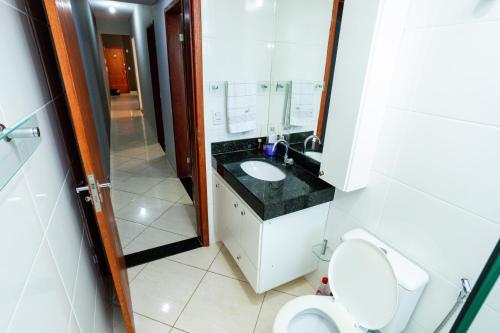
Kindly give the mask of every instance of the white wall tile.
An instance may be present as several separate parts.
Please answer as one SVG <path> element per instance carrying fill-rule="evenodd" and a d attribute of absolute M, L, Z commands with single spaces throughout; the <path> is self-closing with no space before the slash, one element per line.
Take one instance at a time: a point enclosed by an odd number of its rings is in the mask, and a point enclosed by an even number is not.
<path fill-rule="evenodd" d="M 38 254 L 18 307 L 7 332 L 12 333 L 37 332 L 65 332 L 68 326 L 70 311 L 70 304 L 62 284 L 47 244 L 48 243 L 44 242 Z"/>
<path fill-rule="evenodd" d="M 81 250 L 77 276 L 75 284 L 75 288 L 73 302 L 73 308 L 78 323 L 81 329 L 82 333 L 92 333 L 94 324 L 95 301 L 97 286 L 96 274 L 90 256 L 89 251 L 84 241 Z"/>
<path fill-rule="evenodd" d="M 428 0 L 421 0 L 419 1 L 413 1 L 409 17 L 409 26 L 414 27 L 451 25 L 453 24 L 468 23 L 497 20 L 500 18 L 500 4 L 494 0 L 442 0 L 438 1 Z"/>
<path fill-rule="evenodd" d="M 331 16 L 333 5 L 333 1 L 329 0 L 308 0 L 306 7 L 304 0 L 276 0 L 275 39 L 282 42 L 289 42 L 311 44 L 317 44 L 324 46 L 328 41 L 331 22 Z M 323 15 L 318 15 L 319 12 Z"/>
<path fill-rule="evenodd" d="M 378 142 L 372 168 L 378 172 L 390 176 L 392 175 L 395 167 L 398 155 L 400 150 L 402 137 L 404 136 L 407 125 L 408 117 L 408 112 L 401 110 L 390 108 L 386 109 L 379 136 Z"/>
<path fill-rule="evenodd" d="M 70 320 L 68 328 L 68 333 L 81 333 L 81 331 L 79 327 L 75 317 L 73 313 L 71 313 Z"/>
<path fill-rule="evenodd" d="M 27 116 L 50 100 L 50 96 L 42 65 L 34 41 L 27 17 L 18 11 L 4 4 L 0 4 L 0 22 L 2 22 L 2 29 L 0 29 L 0 40 L 2 40 L 4 46 L 0 55 L 0 99 L 0 103 L 6 118 L 1 120 L 7 126 L 12 126 L 23 119 Z"/>
<path fill-rule="evenodd" d="M 412 321 L 416 321 L 426 332 L 433 332 L 437 326 L 455 303 L 459 290 L 459 286 L 450 283 L 438 275 L 431 271 L 427 271 L 430 277 L 430 281 L 426 287 L 411 319 Z"/>
<path fill-rule="evenodd" d="M 392 88 L 389 93 L 388 102 L 388 106 L 404 109 L 413 109 L 415 101 L 415 90 L 422 71 L 416 71 L 415 68 L 420 68 L 428 51 L 428 46 L 432 32 L 426 30 L 419 29 L 415 30 L 408 30 L 403 35 L 400 44 L 400 48 L 392 79 Z"/>
<path fill-rule="evenodd" d="M 500 234 L 500 226 L 470 213 L 401 184 L 394 182 L 391 186 L 386 202 L 378 233 L 383 239 L 424 268 L 437 272 L 449 281 L 458 281 L 464 277 L 474 283 L 496 243 Z M 475 237 L 470 237 L 473 230 Z"/>
<path fill-rule="evenodd" d="M 63 282 L 69 295 L 73 295 L 74 288 L 78 266 L 78 262 L 80 254 L 80 248 L 82 240 L 82 227 L 80 222 L 78 213 L 79 207 L 76 201 L 74 189 L 75 185 L 70 174 L 69 174 L 59 196 L 52 219 L 48 227 L 47 233 L 47 237 L 57 265 L 61 274 Z"/>
<path fill-rule="evenodd" d="M 202 25 L 202 33 L 204 37 L 214 38 L 261 41 L 271 41 L 273 36 L 274 10 L 274 0 L 266 0 L 260 1 L 250 0 L 220 0 L 216 1 L 202 0 L 202 12 L 203 16 Z"/>
<path fill-rule="evenodd" d="M 500 45 L 496 41 L 500 32 L 500 21 L 476 24 L 456 25 L 433 30 L 429 34 L 430 41 L 425 59 L 420 68 L 421 74 L 416 91 L 414 107 L 416 111 L 493 125 L 500 126 L 500 113 L 497 108 L 500 103 L 500 95 L 496 89 L 500 83 L 500 67 L 497 62 L 500 57 Z"/>
<path fill-rule="evenodd" d="M 483 305 L 477 315 L 469 329 L 470 332 L 476 332 L 481 333 L 494 332 L 498 330 L 500 321 L 500 313 L 495 311 L 488 306 Z"/>
<path fill-rule="evenodd" d="M 37 117 L 41 135 L 41 143 L 23 167 L 23 171 L 29 183 L 29 188 L 32 193 L 43 225 L 47 226 L 61 188 L 64 182 L 69 165 L 69 161 L 66 152 L 66 148 L 59 127 L 56 112 L 52 103 L 37 112 Z M 50 164 L 45 162 L 50 160 Z"/>
<path fill-rule="evenodd" d="M 272 51 L 267 42 L 259 41 L 231 40 L 208 38 L 203 38 L 203 57 L 204 63 L 203 72 L 205 82 L 220 81 L 270 81 L 270 76 Z"/>
<path fill-rule="evenodd" d="M 105 333 L 112 332 L 113 316 L 113 308 L 112 304 L 104 300 L 102 296 L 96 294 L 96 299 L 94 325 L 93 333 Z"/>
<path fill-rule="evenodd" d="M 497 203 L 500 196 L 500 172 L 500 152 L 498 144 L 500 140 L 500 129 L 492 127 L 470 124 L 463 122 L 428 116 L 413 113 L 409 115 L 408 123 L 395 170 L 394 177 L 403 182 L 491 220 L 500 223 L 500 208 Z"/>
<path fill-rule="evenodd" d="M 378 173 L 373 172 L 370 177 L 369 186 L 363 189 L 352 192 L 344 192 L 337 190 L 335 194 L 335 199 L 333 203 L 334 207 L 357 219 L 368 230 L 373 232 L 377 230 L 389 187 L 390 179 Z"/>
<path fill-rule="evenodd" d="M 498 61 L 500 49 L 495 41 L 500 30 L 498 1 L 450 0 L 434 1 L 413 1 L 408 15 L 383 126 L 378 143 L 373 170 L 384 175 L 389 184 L 387 193 L 373 183 L 367 189 L 348 194 L 336 193 L 325 234 L 333 248 L 338 244 L 340 236 L 348 230 L 358 227 L 369 229 L 379 238 L 422 267 L 430 274 L 430 281 L 405 332 L 416 333 L 432 332 L 453 305 L 460 289 L 459 278 L 466 277 L 475 282 L 499 237 L 500 210 L 497 202 L 500 195 L 499 185 L 500 156 L 499 149 L 500 135 L 498 106 L 500 98 L 496 90 L 500 82 Z M 492 332 L 491 323 L 498 323 L 500 295 L 497 286 L 488 299 L 481 318 L 471 332 Z M 381 212 L 380 224 L 367 224 L 365 220 L 376 219 L 377 212 Z M 322 276 L 326 270 L 326 265 L 322 265 L 314 277 Z M 445 330 L 452 324 L 455 314 Z"/>
<path fill-rule="evenodd" d="M 498 278 L 493 289 L 491 290 L 486 302 L 491 308 L 500 313 L 500 281 Z"/>
<path fill-rule="evenodd" d="M 2 227 L 0 234 L 0 262 L 2 262 L 2 267 L 0 277 L 0 292 L 2 300 L 0 303 L 0 331 L 5 332 L 8 322 L 12 315 L 18 299 L 41 243 L 43 232 L 22 173 L 18 173 L 0 193 L 0 207 Z"/>
<path fill-rule="evenodd" d="M 68 159 L 53 106 L 49 104 L 50 98 L 41 62 L 26 15 L 9 5 L 24 9 L 24 0 L 0 0 L 0 37 L 6 47 L 0 56 L 0 121 L 11 126 L 36 111 L 43 140 L 30 159 L 0 193 L 0 205 L 2 228 L 0 239 L 0 259 L 3 263 L 0 278 L 0 332 L 6 332 L 8 322 L 11 321 L 10 332 L 65 332 L 70 328 L 79 333 L 77 322 L 69 320 L 72 295 L 68 293 L 62 279 L 75 283 L 75 272 L 79 257 L 82 219 L 73 194 L 74 184 L 69 182 L 62 188 L 69 169 Z M 79 292 L 75 306 L 79 315 L 79 319 L 88 332 L 92 332 L 94 326 L 93 313 L 94 298 L 88 302 L 89 315 L 84 315 L 86 290 L 95 290 L 95 272 L 81 269 L 78 282 Z M 12 151 L 2 149 L 0 158 L 3 166 L 14 156 L 8 156 Z M 48 231 L 46 240 L 42 241 L 43 227 L 47 226 L 53 211 L 52 229 Z M 111 324 L 111 317 L 101 317 L 101 323 Z M 84 258 L 90 262 L 90 254 L 84 253 Z M 108 328 L 99 332 L 111 332 Z M 17 312 L 13 313 L 17 303 Z"/>

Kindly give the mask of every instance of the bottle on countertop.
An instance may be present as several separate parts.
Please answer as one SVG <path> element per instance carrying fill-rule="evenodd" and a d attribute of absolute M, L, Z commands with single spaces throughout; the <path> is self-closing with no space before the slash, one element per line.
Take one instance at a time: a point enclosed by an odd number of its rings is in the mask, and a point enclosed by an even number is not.
<path fill-rule="evenodd" d="M 316 292 L 316 295 L 328 296 L 332 296 L 332 295 L 328 282 L 328 277 L 323 277 L 319 286 Z"/>
<path fill-rule="evenodd" d="M 258 141 L 258 148 L 257 146 L 258 151 L 263 151 L 263 143 L 262 138 L 258 138 L 257 143 Z"/>

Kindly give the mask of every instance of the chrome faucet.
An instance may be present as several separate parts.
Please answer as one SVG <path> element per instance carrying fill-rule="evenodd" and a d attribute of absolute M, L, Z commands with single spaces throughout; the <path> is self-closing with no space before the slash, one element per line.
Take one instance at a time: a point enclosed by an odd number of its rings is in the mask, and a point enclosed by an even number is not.
<path fill-rule="evenodd" d="M 291 165 L 295 162 L 294 161 L 292 158 L 288 158 L 288 153 L 289 145 L 287 141 L 283 139 L 280 139 L 274 143 L 272 150 L 275 151 L 277 146 L 281 143 L 282 144 L 285 146 L 285 151 L 283 161 L 283 165 L 286 166 Z"/>
<path fill-rule="evenodd" d="M 314 145 L 314 143 L 322 144 L 320 138 L 314 134 L 309 136 L 304 140 L 304 151 L 305 153 L 307 148 L 307 144 L 311 139 Z"/>

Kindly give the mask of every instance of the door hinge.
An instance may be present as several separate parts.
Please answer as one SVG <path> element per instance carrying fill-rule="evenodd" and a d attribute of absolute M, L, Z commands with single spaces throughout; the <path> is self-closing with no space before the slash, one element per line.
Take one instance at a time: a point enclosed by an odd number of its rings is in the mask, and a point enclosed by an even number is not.
<path fill-rule="evenodd" d="M 88 185 L 79 187 L 76 188 L 76 192 L 79 193 L 85 191 L 89 192 L 90 196 L 85 197 L 85 201 L 90 201 L 94 204 L 94 208 L 96 212 L 102 212 L 101 202 L 102 204 L 102 195 L 100 189 L 103 188 L 111 188 L 111 183 L 105 183 L 101 184 L 97 183 L 93 174 L 89 174 L 87 177 L 88 181 Z"/>
<path fill-rule="evenodd" d="M 186 158 L 187 164 L 191 164 L 191 158 L 189 157 Z"/>
<path fill-rule="evenodd" d="M 181 43 L 184 42 L 184 33 L 179 33 L 179 40 Z"/>

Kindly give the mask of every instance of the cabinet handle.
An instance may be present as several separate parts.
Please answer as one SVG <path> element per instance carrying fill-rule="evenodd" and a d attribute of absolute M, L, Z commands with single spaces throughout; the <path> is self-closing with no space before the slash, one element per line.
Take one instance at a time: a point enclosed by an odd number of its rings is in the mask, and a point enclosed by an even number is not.
<path fill-rule="evenodd" d="M 241 260 L 242 256 L 240 255 L 239 254 L 236 258 L 237 260 Z"/>
<path fill-rule="evenodd" d="M 215 185 L 217 189 L 218 187 L 219 189 L 219 184 L 218 183 Z"/>
<path fill-rule="evenodd" d="M 234 208 L 237 208 L 238 207 L 238 203 L 234 203 Z"/>
<path fill-rule="evenodd" d="M 245 211 L 241 211 L 241 216 L 244 216 L 245 215 Z"/>

